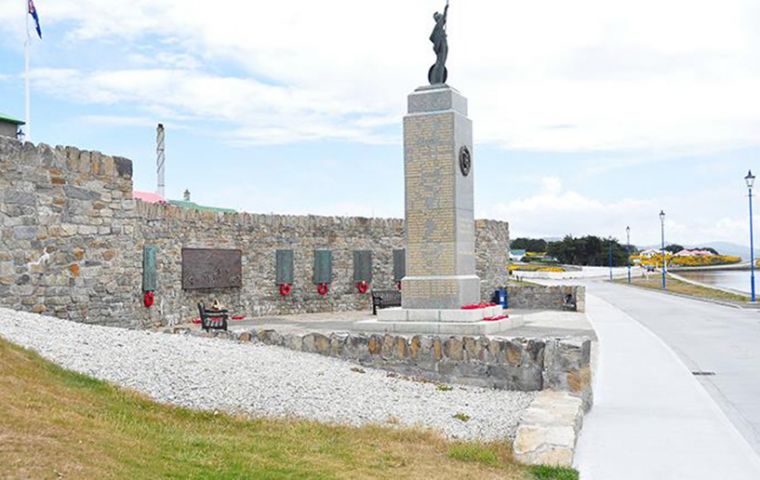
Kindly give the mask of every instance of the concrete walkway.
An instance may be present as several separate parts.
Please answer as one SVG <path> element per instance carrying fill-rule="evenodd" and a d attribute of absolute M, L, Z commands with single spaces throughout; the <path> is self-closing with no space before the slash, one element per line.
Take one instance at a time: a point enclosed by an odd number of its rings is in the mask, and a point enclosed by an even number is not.
<path fill-rule="evenodd" d="M 600 339 L 599 364 L 595 379 L 595 406 L 586 418 L 576 454 L 576 464 L 583 480 L 669 480 L 714 479 L 760 480 L 760 459 L 676 354 L 656 336 L 624 312 L 594 295 L 587 297 L 588 315 Z"/>
<path fill-rule="evenodd" d="M 760 313 L 755 309 L 740 309 L 666 294 L 656 291 L 629 287 L 622 285 L 598 282 L 588 285 L 589 291 L 623 311 L 660 338 L 672 349 L 691 371 L 711 372 L 716 375 L 696 377 L 754 449 L 760 455 L 760 347 Z"/>

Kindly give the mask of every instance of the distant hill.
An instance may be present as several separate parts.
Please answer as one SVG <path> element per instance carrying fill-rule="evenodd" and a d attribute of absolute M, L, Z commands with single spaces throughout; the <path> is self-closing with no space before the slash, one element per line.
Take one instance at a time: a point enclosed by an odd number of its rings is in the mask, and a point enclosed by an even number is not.
<path fill-rule="evenodd" d="M 716 241 L 712 242 L 708 242 L 696 244 L 689 244 L 685 245 L 686 248 L 709 247 L 716 250 L 723 255 L 738 256 L 745 260 L 749 260 L 749 247 L 747 246 L 729 242 L 721 241 Z M 659 249 L 661 245 L 652 245 L 640 248 L 643 250 L 648 249 Z M 760 250 L 756 248 L 755 253 L 755 257 L 760 259 Z"/>
<path fill-rule="evenodd" d="M 705 244 L 694 245 L 694 247 L 709 247 L 713 248 L 724 255 L 738 256 L 745 260 L 749 260 L 749 246 L 746 246 L 729 242 L 718 241 L 714 242 L 710 242 Z M 760 250 L 755 249 L 755 257 L 759 259 Z"/>

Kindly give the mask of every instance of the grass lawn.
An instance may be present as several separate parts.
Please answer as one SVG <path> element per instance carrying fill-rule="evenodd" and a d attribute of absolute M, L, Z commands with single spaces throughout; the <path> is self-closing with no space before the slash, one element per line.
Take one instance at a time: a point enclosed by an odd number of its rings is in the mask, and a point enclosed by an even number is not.
<path fill-rule="evenodd" d="M 254 420 L 220 414 L 204 413 L 158 404 L 138 394 L 59 368 L 36 355 L 0 339 L 0 478 L 71 479 L 143 478 L 204 479 L 275 479 L 440 478 L 574 480 L 579 477 L 574 470 L 524 466 L 513 463 L 509 445 L 505 443 L 486 444 L 449 442 L 434 433 L 377 426 L 354 428 L 291 420 Z"/>
<path fill-rule="evenodd" d="M 694 285 L 669 277 L 668 276 L 667 283 L 668 291 L 675 293 L 708 299 L 724 301 L 736 303 L 745 303 L 749 301 L 749 296 L 740 295 L 710 288 Z M 641 277 L 636 277 L 632 279 L 632 285 L 651 289 L 662 290 L 662 277 L 658 274 L 651 274 L 648 279 Z M 615 282 L 623 284 L 627 284 L 627 279 L 616 279 Z"/>

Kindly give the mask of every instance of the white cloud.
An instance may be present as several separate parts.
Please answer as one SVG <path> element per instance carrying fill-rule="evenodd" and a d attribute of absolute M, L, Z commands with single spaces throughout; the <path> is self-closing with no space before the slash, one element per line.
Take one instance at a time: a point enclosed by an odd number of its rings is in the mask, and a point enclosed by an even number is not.
<path fill-rule="evenodd" d="M 541 187 L 534 195 L 494 205 L 483 212 L 486 218 L 495 218 L 509 221 L 512 237 L 554 237 L 564 235 L 584 236 L 590 234 L 625 240 L 625 227 L 630 226 L 632 230 L 632 242 L 639 245 L 656 244 L 660 242 L 660 222 L 658 214 L 666 204 L 666 236 L 668 242 L 687 244 L 716 241 L 743 243 L 748 237 L 748 218 L 740 216 L 743 212 L 728 203 L 732 198 L 723 192 L 713 192 L 703 195 L 694 195 L 688 198 L 652 198 L 644 200 L 625 198 L 613 201 L 599 200 L 565 188 L 558 178 L 546 177 L 541 180 Z M 736 216 L 722 216 L 716 212 L 728 212 Z M 759 225 L 760 215 L 755 222 Z"/>
<path fill-rule="evenodd" d="M 104 115 L 84 115 L 77 118 L 83 123 L 90 125 L 114 127 L 155 127 L 156 123 L 153 117 Z M 181 125 L 173 125 L 173 129 L 178 129 L 182 128 Z"/>
<path fill-rule="evenodd" d="M 571 151 L 594 149 L 711 149 L 759 144 L 760 99 L 755 90 L 760 81 L 760 36 L 755 28 L 760 12 L 754 0 L 668 0 L 643 0 L 625 3 L 596 0 L 528 2 L 508 1 L 454 2 L 450 14 L 450 81 L 470 98 L 478 141 L 520 149 Z M 66 65 L 76 71 L 76 83 L 88 93 L 74 96 L 83 102 L 135 103 L 147 109 L 162 108 L 189 116 L 209 116 L 233 123 L 232 138 L 238 141 L 294 141 L 323 137 L 376 142 L 390 140 L 379 131 L 402 116 L 405 94 L 423 82 L 433 55 L 427 38 L 432 12 L 443 2 L 390 0 L 379 3 L 338 0 L 277 2 L 230 0 L 219 5 L 199 0 L 62 0 L 38 4 L 44 25 L 67 25 L 66 42 L 120 41 L 126 44 L 151 42 L 152 53 L 133 52 L 119 71 L 110 72 L 86 65 Z M 6 1 L 0 7 L 1 28 L 20 34 L 20 9 Z M 228 62 L 240 72 L 235 77 L 208 66 L 217 62 Z M 71 94 L 67 84 L 54 83 L 49 88 L 62 97 Z"/>
<path fill-rule="evenodd" d="M 237 141 L 247 141 L 259 143 L 283 143 L 291 141 L 332 138 L 362 141 L 381 141 L 381 137 L 373 131 L 373 126 L 387 123 L 387 119 L 370 113 L 368 108 L 350 104 L 345 100 L 324 95 L 317 91 L 300 90 L 291 87 L 268 85 L 252 79 L 215 76 L 192 70 L 144 69 L 101 71 L 85 73 L 69 69 L 52 69 L 44 68 L 33 71 L 34 88 L 82 102 L 107 105 L 136 104 L 158 116 L 158 120 L 168 116 L 171 121 L 208 121 L 226 122 L 232 128 L 218 135 Z M 365 115 L 356 123 L 351 122 L 350 116 L 361 112 Z M 113 123 L 113 119 L 106 116 L 106 121 Z"/>
<path fill-rule="evenodd" d="M 595 234 L 606 236 L 612 235 L 619 238 L 624 232 L 626 220 L 630 224 L 645 223 L 656 207 L 648 201 L 626 199 L 615 202 L 606 203 L 563 188 L 561 180 L 553 177 L 542 178 L 542 187 L 535 195 L 495 205 L 486 211 L 485 217 L 508 220 L 511 225 L 512 236 L 548 237 L 564 234 L 578 235 Z"/>

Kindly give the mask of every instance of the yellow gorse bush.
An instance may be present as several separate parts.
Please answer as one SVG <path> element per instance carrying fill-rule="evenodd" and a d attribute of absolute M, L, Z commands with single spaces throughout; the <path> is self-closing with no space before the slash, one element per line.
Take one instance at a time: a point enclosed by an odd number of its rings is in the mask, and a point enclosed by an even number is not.
<path fill-rule="evenodd" d="M 631 263 L 638 263 L 643 266 L 650 266 L 657 267 L 662 265 L 662 254 L 657 254 L 650 257 L 643 257 L 639 255 L 635 255 L 630 257 Z M 668 263 L 669 263 L 673 256 L 673 255 L 667 252 L 665 256 Z"/>
<path fill-rule="evenodd" d="M 544 266 L 536 264 L 512 264 L 507 267 L 510 272 L 518 271 L 531 272 L 563 272 L 566 270 L 564 268 L 556 266 Z"/>
<path fill-rule="evenodd" d="M 732 264 L 741 262 L 741 258 L 736 256 L 718 255 L 711 255 L 707 256 L 696 256 L 674 257 L 671 263 L 676 266 L 707 266 L 728 264 Z"/>
<path fill-rule="evenodd" d="M 741 262 L 741 258 L 736 256 L 720 255 L 690 256 L 682 256 L 678 257 L 666 252 L 665 258 L 668 265 L 687 267 L 709 266 L 718 265 L 733 264 Z M 639 263 L 643 266 L 652 266 L 657 267 L 661 266 L 663 262 L 663 258 L 662 254 L 657 254 L 650 257 L 646 258 L 637 255 L 630 258 L 633 263 Z"/>

